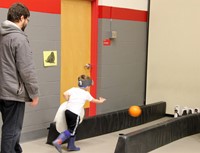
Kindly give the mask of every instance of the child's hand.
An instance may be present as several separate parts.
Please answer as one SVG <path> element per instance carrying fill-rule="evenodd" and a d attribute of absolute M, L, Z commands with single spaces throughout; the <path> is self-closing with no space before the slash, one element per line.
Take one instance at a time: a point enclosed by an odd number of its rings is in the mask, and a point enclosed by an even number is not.
<path fill-rule="evenodd" d="M 106 102 L 106 99 L 102 97 L 99 97 L 99 100 L 102 104 L 105 100 Z"/>
<path fill-rule="evenodd" d="M 92 102 L 97 103 L 103 103 L 106 99 L 102 97 L 99 97 L 99 99 L 93 99 Z"/>

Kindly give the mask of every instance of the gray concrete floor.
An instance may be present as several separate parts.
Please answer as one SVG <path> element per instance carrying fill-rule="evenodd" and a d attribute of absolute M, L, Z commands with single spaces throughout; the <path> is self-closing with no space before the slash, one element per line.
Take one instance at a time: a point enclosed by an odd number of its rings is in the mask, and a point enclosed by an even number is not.
<path fill-rule="evenodd" d="M 171 119 L 167 117 L 155 121 L 138 126 L 115 132 L 95 137 L 82 140 L 76 141 L 76 145 L 81 148 L 81 150 L 77 152 L 82 153 L 104 153 L 102 152 L 109 153 L 114 153 L 119 134 L 123 133 L 125 134 L 142 128 L 147 127 L 151 125 L 164 121 Z M 200 134 L 199 134 L 181 139 L 164 146 L 153 151 L 150 152 L 152 153 L 199 153 L 200 151 Z M 57 153 L 57 151 L 53 146 L 46 144 L 46 138 L 43 138 L 36 140 L 22 143 L 23 152 L 28 153 Z M 67 153 L 66 148 L 66 144 L 64 144 L 63 147 L 63 153 Z"/>
<path fill-rule="evenodd" d="M 196 134 L 194 135 L 180 139 L 164 146 L 154 150 L 149 153 L 200 153 L 200 134 Z"/>

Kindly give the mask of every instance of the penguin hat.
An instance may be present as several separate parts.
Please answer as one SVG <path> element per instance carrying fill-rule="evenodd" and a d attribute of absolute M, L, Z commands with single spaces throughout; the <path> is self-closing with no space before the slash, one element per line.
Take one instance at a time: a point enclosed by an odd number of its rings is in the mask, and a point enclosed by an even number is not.
<path fill-rule="evenodd" d="M 81 88 L 85 88 L 89 86 L 93 85 L 93 83 L 92 79 L 88 76 L 84 75 L 82 75 L 78 77 L 78 86 Z"/>

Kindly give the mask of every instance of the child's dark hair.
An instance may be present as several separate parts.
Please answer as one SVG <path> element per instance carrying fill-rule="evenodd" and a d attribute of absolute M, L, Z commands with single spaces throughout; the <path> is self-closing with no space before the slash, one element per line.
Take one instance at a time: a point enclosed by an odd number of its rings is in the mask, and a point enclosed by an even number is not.
<path fill-rule="evenodd" d="M 92 80 L 89 76 L 83 75 L 82 75 L 78 77 L 78 86 L 81 87 L 85 88 L 85 87 L 93 85 L 92 84 Z"/>
<path fill-rule="evenodd" d="M 14 4 L 9 8 L 7 16 L 7 20 L 11 21 L 12 22 L 19 22 L 21 18 L 21 16 L 24 16 L 25 19 L 29 17 L 30 17 L 30 13 L 27 7 L 20 3 L 16 3 Z"/>

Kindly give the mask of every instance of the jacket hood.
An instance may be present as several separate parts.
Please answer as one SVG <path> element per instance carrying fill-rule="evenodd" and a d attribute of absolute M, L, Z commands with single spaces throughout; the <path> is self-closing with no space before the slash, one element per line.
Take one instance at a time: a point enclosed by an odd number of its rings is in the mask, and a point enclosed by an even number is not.
<path fill-rule="evenodd" d="M 0 28 L 0 34 L 2 35 L 6 35 L 12 33 L 20 33 L 24 35 L 26 34 L 14 23 L 10 21 L 6 20 L 7 21 L 2 22 Z"/>

